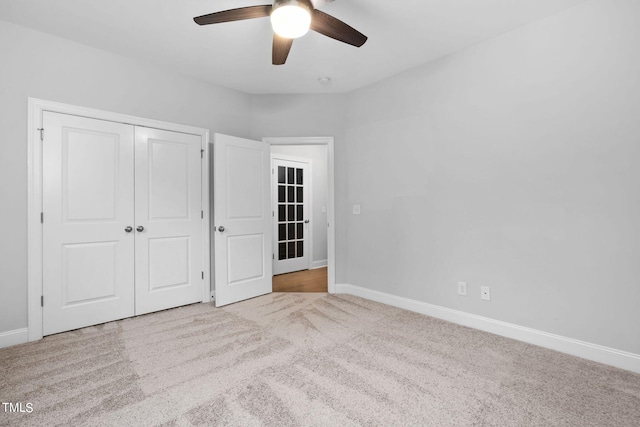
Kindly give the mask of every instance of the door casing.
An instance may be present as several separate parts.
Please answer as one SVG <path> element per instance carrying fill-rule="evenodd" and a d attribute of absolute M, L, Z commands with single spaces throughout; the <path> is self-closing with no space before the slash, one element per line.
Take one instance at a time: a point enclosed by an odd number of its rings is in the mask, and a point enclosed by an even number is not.
<path fill-rule="evenodd" d="M 34 341 L 43 338 L 43 313 L 41 304 L 43 271 L 42 258 L 42 225 L 41 221 L 43 189 L 42 176 L 42 148 L 41 137 L 43 130 L 42 118 L 44 111 L 73 115 L 109 121 L 196 135 L 201 138 L 201 147 L 203 158 L 208 159 L 209 141 L 209 130 L 200 128 L 122 114 L 33 98 L 28 98 L 28 141 L 28 298 L 28 341 Z M 210 302 L 210 245 L 209 220 L 210 215 L 209 192 L 209 169 L 207 161 L 202 161 L 201 190 L 203 216 L 202 227 L 202 261 L 203 271 L 202 302 Z"/>

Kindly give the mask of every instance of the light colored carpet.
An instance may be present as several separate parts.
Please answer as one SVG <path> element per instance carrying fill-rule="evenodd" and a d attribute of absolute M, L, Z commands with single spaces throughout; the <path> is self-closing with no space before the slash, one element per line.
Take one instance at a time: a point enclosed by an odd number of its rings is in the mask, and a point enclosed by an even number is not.
<path fill-rule="evenodd" d="M 5 414 L 0 406 L 0 425 L 104 425 L 123 426 L 172 425 L 287 426 L 640 426 L 640 375 L 562 354 L 355 297 L 342 295 L 276 293 L 218 309 L 203 303 L 52 336 L 36 342 L 0 350 L 0 399 L 4 402 L 32 402 L 33 413 Z"/>

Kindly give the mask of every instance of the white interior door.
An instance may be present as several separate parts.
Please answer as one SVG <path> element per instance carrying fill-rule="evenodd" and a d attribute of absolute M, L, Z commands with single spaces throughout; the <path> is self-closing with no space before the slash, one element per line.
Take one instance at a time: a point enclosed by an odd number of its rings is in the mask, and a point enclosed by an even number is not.
<path fill-rule="evenodd" d="M 272 196 L 273 206 L 272 211 L 274 227 L 273 251 L 274 255 L 273 264 L 273 274 L 275 275 L 309 269 L 309 263 L 309 206 L 309 163 L 304 161 L 279 158 L 273 154 L 272 163 Z"/>
<path fill-rule="evenodd" d="M 201 167 L 201 138 L 195 135 L 141 127 L 135 127 L 135 232 L 136 243 L 135 306 L 137 315 L 201 301 L 203 280 L 202 238 Z"/>
<path fill-rule="evenodd" d="M 270 181 L 270 154 L 269 145 L 263 142 L 216 134 L 214 138 L 214 206 L 215 292 L 216 307 L 272 292 Z"/>
<path fill-rule="evenodd" d="M 134 235 L 133 228 L 134 197 L 133 168 L 134 157 L 133 126 L 57 113 L 44 112 L 43 123 L 46 133 L 43 143 L 43 319 L 43 334 L 46 335 L 127 317 L 134 315 Z"/>

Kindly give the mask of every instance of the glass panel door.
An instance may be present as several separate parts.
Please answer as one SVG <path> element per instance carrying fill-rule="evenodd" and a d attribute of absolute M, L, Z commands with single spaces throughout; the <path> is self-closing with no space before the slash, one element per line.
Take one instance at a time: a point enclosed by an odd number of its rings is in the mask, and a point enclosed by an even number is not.
<path fill-rule="evenodd" d="M 307 243 L 307 228 L 308 220 L 305 216 L 307 211 L 308 187 L 307 179 L 308 161 L 279 158 L 274 154 L 272 164 L 273 169 L 274 185 L 273 197 L 274 203 L 274 238 L 275 242 L 274 255 L 274 274 L 281 274 L 294 271 L 308 269 Z"/>

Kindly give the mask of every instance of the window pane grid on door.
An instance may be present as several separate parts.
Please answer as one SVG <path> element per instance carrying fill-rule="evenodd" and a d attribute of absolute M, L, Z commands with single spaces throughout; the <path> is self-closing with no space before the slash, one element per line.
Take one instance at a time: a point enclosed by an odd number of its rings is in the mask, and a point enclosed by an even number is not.
<path fill-rule="evenodd" d="M 304 256 L 304 229 L 303 225 L 304 221 L 303 190 L 303 169 L 291 167 L 278 166 L 278 186 L 277 190 L 278 196 L 278 260 L 282 260 L 296 258 Z"/>

